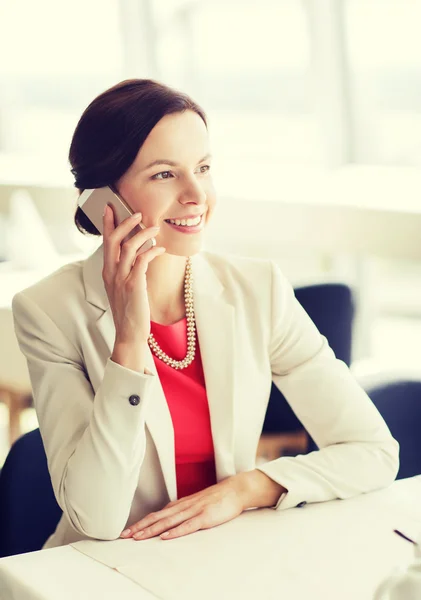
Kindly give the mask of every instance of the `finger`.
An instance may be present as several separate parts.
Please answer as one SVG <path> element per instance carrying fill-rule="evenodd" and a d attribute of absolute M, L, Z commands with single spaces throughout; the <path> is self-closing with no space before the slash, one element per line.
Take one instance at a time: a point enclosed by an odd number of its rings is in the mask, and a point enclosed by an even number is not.
<path fill-rule="evenodd" d="M 130 535 L 147 527 L 158 521 L 178 512 L 185 510 L 193 506 L 194 502 L 190 499 L 198 494 L 193 494 L 195 495 L 185 497 L 168 503 L 162 510 L 150 513 L 138 522 L 130 526 Z M 203 506 L 200 506 L 200 510 L 202 510 Z M 124 530 L 128 532 L 128 529 Z"/>
<path fill-rule="evenodd" d="M 105 283 L 114 276 L 115 269 L 117 264 L 118 257 L 115 252 L 113 253 L 111 248 L 108 243 L 108 240 L 111 233 L 115 229 L 114 214 L 112 207 L 106 204 L 103 215 L 103 264 L 102 275 Z"/>
<path fill-rule="evenodd" d="M 110 235 L 115 228 L 113 208 L 110 205 L 106 205 L 104 209 L 103 218 L 103 233 L 104 253 L 105 256 L 106 252 L 106 245 L 108 249 L 107 241 Z"/>
<path fill-rule="evenodd" d="M 104 273 L 110 277 L 113 277 L 119 261 L 121 248 L 119 236 L 114 235 L 123 224 L 125 225 L 126 235 L 141 221 L 142 213 L 137 213 L 124 221 L 116 228 L 114 224 L 114 215 L 112 207 L 110 205 L 105 212 L 104 217 L 104 226 L 105 226 L 103 239 L 104 257 Z"/>
<path fill-rule="evenodd" d="M 115 214 L 114 209 L 112 205 L 107 204 L 104 209 L 103 218 L 103 234 L 104 242 L 109 239 L 110 235 L 118 228 L 115 221 Z M 125 223 L 125 227 L 129 228 L 129 232 L 142 219 L 142 213 L 135 213 L 121 222 Z M 132 224 L 130 228 L 131 222 Z"/>
<path fill-rule="evenodd" d="M 137 278 L 141 275 L 144 275 L 147 271 L 148 266 L 151 261 L 158 256 L 162 255 L 166 252 L 166 248 L 160 246 L 156 246 L 143 253 L 137 256 L 129 275 L 128 280 L 129 283 L 134 283 Z"/>
<path fill-rule="evenodd" d="M 190 503 L 187 507 L 183 502 L 183 506 L 181 506 L 181 502 L 185 499 L 184 499 L 173 501 L 175 502 L 169 503 L 173 506 L 168 505 L 163 509 L 159 511 L 150 513 L 145 517 L 136 523 L 130 526 L 130 536 L 137 532 L 141 531 L 157 522 L 189 508 L 191 505 Z"/>
<path fill-rule="evenodd" d="M 143 531 L 147 527 L 159 520 L 159 514 L 164 511 L 160 511 L 155 513 L 151 513 L 144 518 L 130 526 L 130 527 L 124 530 L 120 535 L 120 537 L 131 537 L 138 532 Z"/>
<path fill-rule="evenodd" d="M 164 509 L 156 512 L 152 512 L 142 519 L 136 523 L 130 526 L 130 531 L 132 535 L 143 530 L 148 527 L 151 526 L 162 519 L 166 518 L 174 514 L 175 511 L 164 508 Z"/>
<path fill-rule="evenodd" d="M 123 220 L 110 232 L 108 237 L 113 239 L 117 244 L 121 244 L 125 237 L 129 235 L 133 228 L 141 222 L 142 218 L 142 213 L 136 212 L 129 216 Z"/>
<path fill-rule="evenodd" d="M 121 246 L 120 256 L 117 274 L 120 279 L 125 280 L 129 275 L 139 250 L 146 241 L 156 237 L 155 236 L 158 234 L 160 227 L 150 227 L 136 233 L 133 237 L 125 241 Z"/>
<path fill-rule="evenodd" d="M 115 229 L 114 217 L 114 213 L 112 208 L 111 206 L 107 204 L 104 209 L 103 218 L 103 234 L 104 238 L 107 238 L 111 232 Z"/>
<path fill-rule="evenodd" d="M 156 523 L 139 531 L 133 535 L 134 539 L 142 539 L 142 540 L 154 537 L 174 528 L 179 525 L 197 515 L 198 511 L 196 507 L 180 512 L 160 520 Z"/>
<path fill-rule="evenodd" d="M 197 516 L 185 521 L 176 527 L 169 530 L 161 534 L 161 539 L 165 540 L 172 539 L 188 535 L 204 528 L 201 516 Z"/>

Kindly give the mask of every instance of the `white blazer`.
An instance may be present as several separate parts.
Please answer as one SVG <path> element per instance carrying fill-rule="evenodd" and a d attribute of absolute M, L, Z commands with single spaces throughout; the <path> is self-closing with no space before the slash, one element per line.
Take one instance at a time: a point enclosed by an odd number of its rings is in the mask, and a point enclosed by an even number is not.
<path fill-rule="evenodd" d="M 255 457 L 273 379 L 321 450 L 303 456 L 281 457 L 258 468 L 287 489 L 275 507 L 281 510 L 307 503 L 348 497 L 389 485 L 398 471 L 398 446 L 372 402 L 356 382 L 343 362 L 337 360 L 329 346 L 295 298 L 292 288 L 273 261 L 244 258 L 203 252 L 192 258 L 196 322 L 210 411 L 218 481 L 235 474 L 255 468 Z M 101 275 L 103 252 L 102 246 L 85 261 L 69 264 L 13 298 L 16 335 L 28 362 L 35 404 L 55 495 L 64 513 L 57 528 L 44 547 L 53 547 L 86 538 L 116 539 L 125 527 L 177 498 L 173 427 L 163 390 L 149 349 L 146 364 L 152 374 L 141 374 L 110 361 L 116 331 Z M 134 407 L 128 400 L 135 393 L 141 402 Z"/>

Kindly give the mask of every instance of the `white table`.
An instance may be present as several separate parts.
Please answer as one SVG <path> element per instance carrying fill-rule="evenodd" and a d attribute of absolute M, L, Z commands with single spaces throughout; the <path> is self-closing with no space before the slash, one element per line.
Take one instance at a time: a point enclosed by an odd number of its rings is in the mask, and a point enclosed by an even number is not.
<path fill-rule="evenodd" d="M 155 600 L 155 597 L 147 592 L 142 593 L 142 589 L 135 583 L 112 569 L 82 554 L 70 546 L 64 546 L 59 548 L 26 554 L 8 558 L 0 559 L 0 600 L 114 600 L 118 599 L 131 600 Z"/>
<path fill-rule="evenodd" d="M 119 540 L 111 542 L 85 541 L 77 544 L 0 560 L 0 600 L 90 600 L 94 598 L 113 600 L 117 597 L 127 600 L 159 598 L 163 600 L 237 600 L 278 600 L 282 597 L 300 600 L 371 600 L 376 586 L 396 566 L 405 566 L 413 559 L 412 545 L 394 534 L 393 529 L 400 529 L 410 536 L 417 536 L 421 527 L 421 477 L 396 482 L 389 488 L 344 501 L 334 501 L 281 512 L 269 510 L 249 511 L 223 526 L 175 540 L 165 542 L 157 538 L 142 542 Z"/>

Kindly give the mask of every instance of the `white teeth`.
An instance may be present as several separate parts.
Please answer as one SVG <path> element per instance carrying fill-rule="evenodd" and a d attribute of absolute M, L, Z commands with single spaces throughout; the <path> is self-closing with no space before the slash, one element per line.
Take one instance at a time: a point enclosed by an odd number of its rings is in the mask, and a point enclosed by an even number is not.
<path fill-rule="evenodd" d="M 200 216 L 193 219 L 190 218 L 186 220 L 187 219 L 168 219 L 169 222 L 178 226 L 197 226 L 201 221 L 202 216 Z"/>

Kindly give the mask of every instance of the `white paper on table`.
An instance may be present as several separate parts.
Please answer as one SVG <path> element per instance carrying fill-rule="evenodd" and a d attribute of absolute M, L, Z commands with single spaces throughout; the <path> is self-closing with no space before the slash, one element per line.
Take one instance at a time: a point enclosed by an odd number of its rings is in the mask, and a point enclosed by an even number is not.
<path fill-rule="evenodd" d="M 401 529 L 409 537 L 416 534 L 421 524 L 421 478 L 394 483 L 393 487 L 347 500 L 309 505 L 301 509 L 248 511 L 236 519 L 219 527 L 174 540 L 164 541 L 158 538 L 143 541 L 121 540 L 110 542 L 83 541 L 72 544 L 76 549 L 114 568 L 160 598 L 167 600 L 215 600 L 253 599 L 277 600 L 285 594 L 294 599 L 330 600 L 349 600 L 371 600 L 378 584 L 397 566 L 406 566 L 412 559 L 412 545 L 393 533 L 393 529 Z"/>

